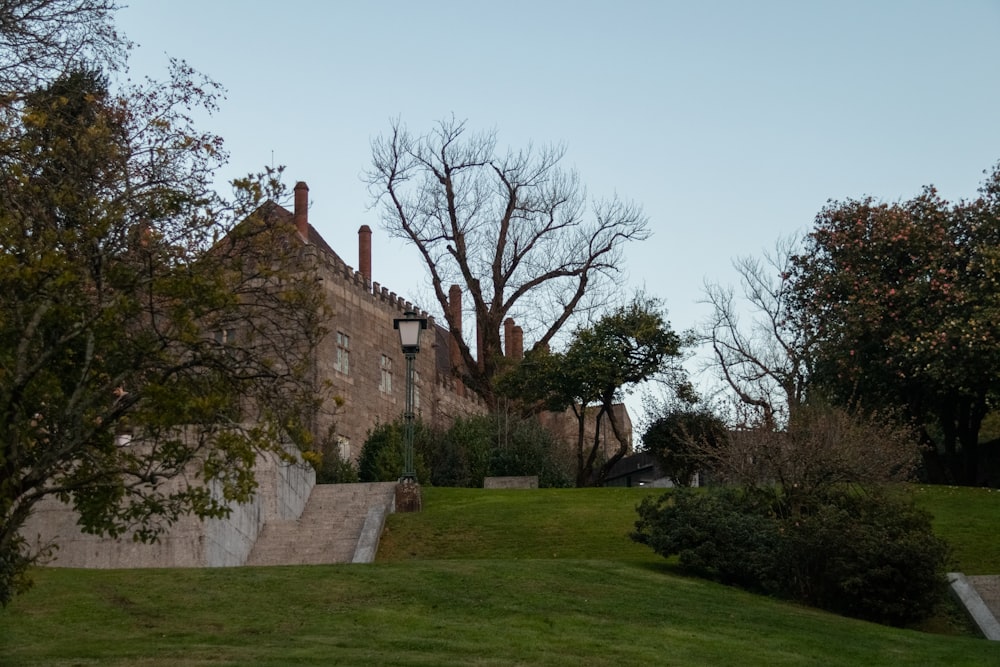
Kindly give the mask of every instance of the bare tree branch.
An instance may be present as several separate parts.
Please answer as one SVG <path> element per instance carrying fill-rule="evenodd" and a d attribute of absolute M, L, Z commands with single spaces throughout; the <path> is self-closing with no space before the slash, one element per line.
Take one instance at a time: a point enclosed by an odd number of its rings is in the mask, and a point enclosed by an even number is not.
<path fill-rule="evenodd" d="M 104 68 L 113 69 L 123 64 L 129 45 L 114 29 L 112 17 L 118 6 L 114 0 L 0 0 L 0 96 L 17 96 L 38 86 L 43 81 L 52 79 L 67 72 L 75 66 L 96 64 Z"/>
<path fill-rule="evenodd" d="M 716 371 L 740 402 L 756 411 L 759 422 L 772 428 L 784 422 L 804 402 L 810 371 L 810 341 L 801 327 L 795 326 L 795 315 L 789 304 L 791 260 L 798 245 L 798 236 L 778 240 L 773 253 L 766 253 L 763 260 L 750 257 L 739 258 L 732 263 L 740 277 L 742 292 L 739 304 L 733 288 L 707 282 L 703 302 L 712 306 L 713 312 L 698 334 L 700 342 L 710 345 L 713 355 L 708 367 Z M 740 303 L 746 308 L 750 318 L 748 323 L 740 320 Z"/>
<path fill-rule="evenodd" d="M 436 299 L 461 352 L 464 367 L 455 370 L 468 385 L 488 400 L 493 400 L 492 379 L 503 361 L 501 334 L 504 320 L 513 316 L 525 331 L 537 333 L 535 345 L 546 345 L 575 318 L 587 298 L 600 298 L 621 269 L 622 247 L 629 241 L 645 240 L 649 235 L 646 217 L 639 206 L 615 198 L 589 206 L 577 175 L 559 168 L 566 149 L 559 146 L 498 153 L 496 133 L 468 134 L 464 121 L 442 120 L 429 134 L 415 138 L 396 120 L 389 134 L 372 142 L 373 162 L 366 178 L 376 203 L 382 205 L 383 224 L 391 234 L 405 239 L 417 248 L 428 271 Z M 476 329 L 463 328 L 459 315 L 448 306 L 448 287 L 458 283 L 470 299 Z M 469 341 L 477 329 L 481 342 L 478 360 Z"/>

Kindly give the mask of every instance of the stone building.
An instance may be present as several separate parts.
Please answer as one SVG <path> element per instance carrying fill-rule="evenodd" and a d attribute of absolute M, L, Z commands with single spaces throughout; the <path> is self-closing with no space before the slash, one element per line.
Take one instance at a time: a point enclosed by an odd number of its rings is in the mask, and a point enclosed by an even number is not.
<path fill-rule="evenodd" d="M 366 224 L 358 230 L 357 270 L 329 246 L 308 220 L 308 186 L 300 181 L 295 187 L 293 212 L 270 201 L 260 213 L 270 224 L 294 224 L 316 269 L 330 314 L 324 325 L 327 332 L 316 351 L 314 366 L 316 387 L 325 398 L 313 428 L 317 438 L 335 438 L 342 459 L 356 459 L 369 430 L 378 423 L 391 422 L 403 414 L 405 402 L 405 360 L 393 322 L 411 311 L 428 320 L 428 327 L 421 337 L 420 351 L 414 362 L 414 409 L 419 418 L 434 426 L 447 426 L 457 415 L 485 412 L 485 404 L 465 389 L 452 371 L 454 363 L 461 363 L 448 332 L 423 310 L 372 279 L 372 231 Z M 461 308 L 461 292 L 454 285 L 451 292 L 455 307 Z"/>
<path fill-rule="evenodd" d="M 426 312 L 372 279 L 372 230 L 365 224 L 358 229 L 357 270 L 352 267 L 329 245 L 308 221 L 309 188 L 303 181 L 295 185 L 293 212 L 271 202 L 261 214 L 272 224 L 293 224 L 318 270 L 331 318 L 325 323 L 327 332 L 315 355 L 316 386 L 328 397 L 313 427 L 318 438 L 335 437 L 342 458 L 356 460 L 369 430 L 376 424 L 393 421 L 403 413 L 405 400 L 405 361 L 393 321 L 411 310 L 428 319 L 428 329 L 422 335 L 420 352 L 415 359 L 415 411 L 421 419 L 433 426 L 447 427 L 457 415 L 483 413 L 487 408 L 472 391 L 467 391 L 454 371 L 463 362 L 449 331 Z M 571 446 L 576 441 L 576 419 L 569 413 L 543 415 L 543 423 Z M 523 331 L 511 318 L 504 326 L 504 354 L 511 358 L 522 358 L 524 350 Z M 462 311 L 462 292 L 458 285 L 450 286 L 448 307 Z M 631 440 L 631 422 L 624 405 L 618 405 L 615 412 Z M 617 449 L 617 443 L 608 432 L 608 449 Z M 588 428 L 588 443 L 594 430 Z M 343 404 L 334 405 L 334 396 Z"/>

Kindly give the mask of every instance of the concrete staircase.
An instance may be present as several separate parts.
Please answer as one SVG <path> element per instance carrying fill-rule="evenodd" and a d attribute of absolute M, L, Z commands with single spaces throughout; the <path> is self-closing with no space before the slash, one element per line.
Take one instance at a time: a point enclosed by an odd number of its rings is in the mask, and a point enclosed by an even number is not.
<path fill-rule="evenodd" d="M 299 520 L 266 522 L 245 564 L 254 566 L 372 562 L 386 515 L 394 510 L 395 482 L 385 483 L 315 485 Z"/>
<path fill-rule="evenodd" d="M 986 639 L 1000 642 L 1000 592 L 1000 575 L 970 576 L 966 577 L 963 573 L 949 573 L 948 577 L 952 593 L 963 606 L 971 619 Z"/>

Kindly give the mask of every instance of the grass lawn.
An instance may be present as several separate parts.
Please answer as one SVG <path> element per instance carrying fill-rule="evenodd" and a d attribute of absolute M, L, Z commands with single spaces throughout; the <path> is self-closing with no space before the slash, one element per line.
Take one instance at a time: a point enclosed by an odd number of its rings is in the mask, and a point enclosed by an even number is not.
<path fill-rule="evenodd" d="M 934 514 L 934 530 L 952 545 L 954 562 L 952 569 L 970 575 L 1000 575 L 1000 537 L 997 532 L 1000 521 L 1000 490 L 977 488 L 923 485 L 914 485 L 914 490 L 917 503 Z"/>
<path fill-rule="evenodd" d="M 121 571 L 35 570 L 36 587 L 0 613 L 0 665 L 675 665 L 1000 665 L 1000 643 L 887 628 L 759 597 L 703 581 L 676 576 L 667 562 L 625 538 L 635 518 L 633 507 L 647 491 L 623 489 L 581 490 L 493 491 L 426 488 L 423 513 L 391 516 L 376 565 Z M 923 495 L 919 502 L 936 508 L 937 490 Z M 957 509 L 962 500 L 943 495 Z"/>
<path fill-rule="evenodd" d="M 576 558 L 664 562 L 648 548 L 626 539 L 636 519 L 635 507 L 645 496 L 661 494 L 662 490 L 636 488 L 578 489 L 543 489 L 527 493 L 516 491 L 485 491 L 472 489 L 424 488 L 426 511 L 419 514 L 390 516 L 378 555 L 379 561 L 391 561 L 460 558 Z M 963 487 L 911 485 L 916 503 L 933 514 L 935 531 L 953 546 L 951 569 L 970 575 L 1000 574 L 1000 490 Z"/>
<path fill-rule="evenodd" d="M 469 558 L 520 559 L 558 559 L 575 558 L 613 560 L 635 560 L 658 564 L 664 561 L 645 546 L 633 542 L 627 538 L 637 518 L 635 507 L 643 498 L 663 491 L 639 488 L 557 489 L 487 491 L 478 489 L 424 488 L 425 511 L 417 514 L 397 514 L 389 516 L 378 554 L 379 562 L 415 560 Z"/>

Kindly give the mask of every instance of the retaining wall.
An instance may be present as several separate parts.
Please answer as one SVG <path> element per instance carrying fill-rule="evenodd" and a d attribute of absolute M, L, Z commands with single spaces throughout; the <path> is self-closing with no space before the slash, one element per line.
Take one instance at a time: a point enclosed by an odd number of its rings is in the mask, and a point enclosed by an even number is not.
<path fill-rule="evenodd" d="M 282 463 L 270 453 L 258 460 L 255 472 L 259 487 L 251 502 L 231 505 L 231 513 L 227 518 L 202 520 L 186 515 L 173 525 L 153 545 L 135 542 L 131 533 L 116 539 L 84 534 L 77 525 L 78 514 L 70 507 L 53 498 L 47 498 L 38 504 L 21 533 L 35 548 L 53 543 L 58 547 L 46 565 L 61 567 L 97 568 L 202 567 L 240 566 L 244 564 L 266 521 L 299 518 L 315 482 L 315 473 L 309 465 Z"/>

